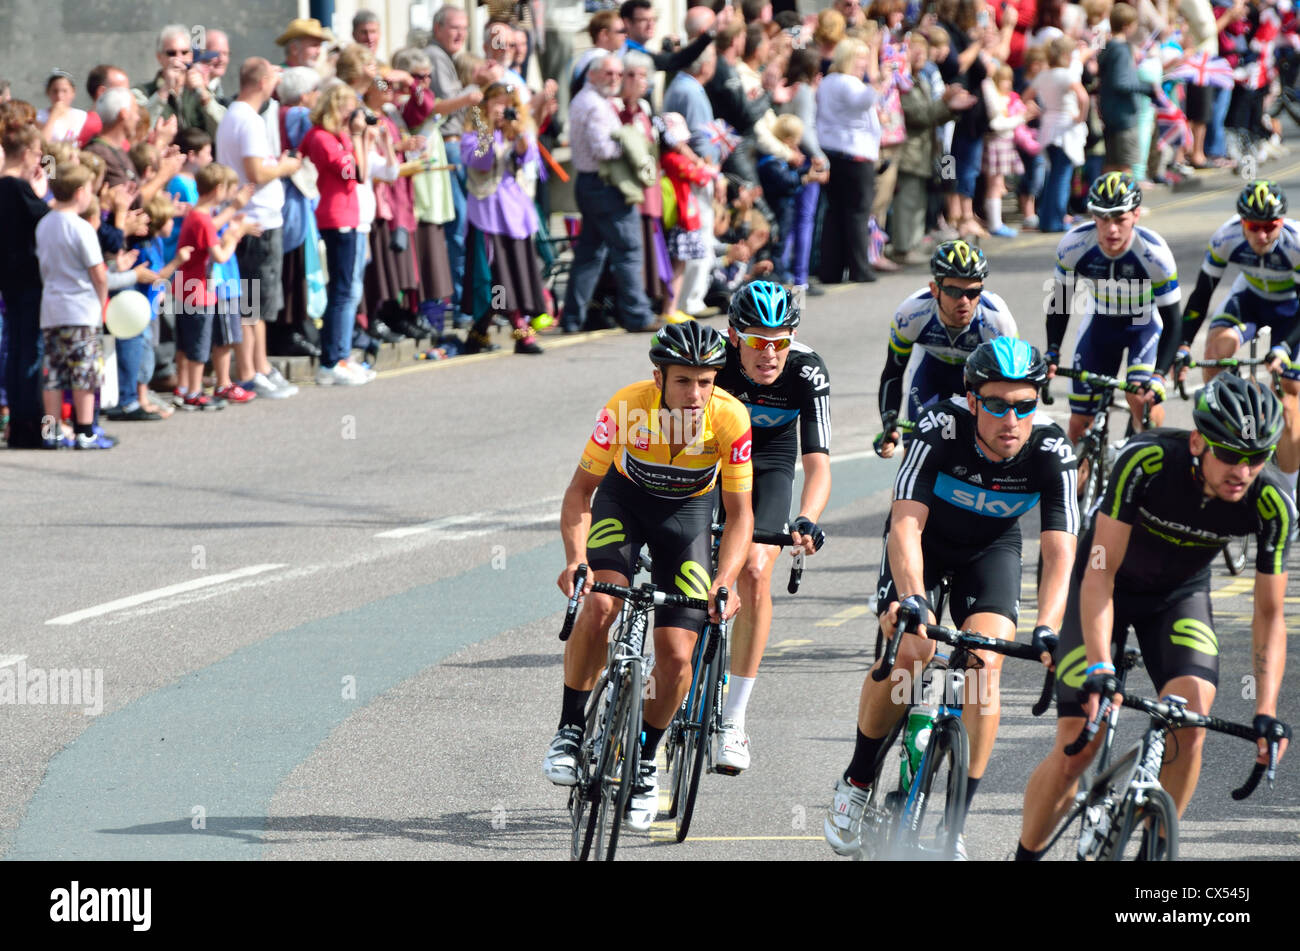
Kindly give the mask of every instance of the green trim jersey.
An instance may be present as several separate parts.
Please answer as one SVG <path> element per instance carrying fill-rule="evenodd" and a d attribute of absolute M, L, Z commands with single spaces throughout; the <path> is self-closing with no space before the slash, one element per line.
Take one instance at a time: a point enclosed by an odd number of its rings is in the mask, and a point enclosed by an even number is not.
<path fill-rule="evenodd" d="M 1300 223 L 1285 218 L 1280 236 L 1272 249 L 1261 255 L 1252 250 L 1243 229 L 1240 217 L 1234 216 L 1217 230 L 1210 240 L 1201 270 L 1216 281 L 1221 279 L 1231 263 L 1237 265 L 1240 271 L 1231 288 L 1232 295 L 1247 289 L 1266 300 L 1285 301 L 1296 297 L 1296 275 L 1300 268 Z"/>
<path fill-rule="evenodd" d="M 1082 293 L 1088 297 L 1081 307 L 1070 304 L 1068 311 L 1090 315 L 1132 317 L 1151 315 L 1152 309 L 1179 303 L 1181 296 L 1174 256 L 1164 238 L 1148 228 L 1134 227 L 1129 248 L 1117 257 L 1107 257 L 1100 245 L 1096 223 L 1091 221 L 1073 228 L 1058 244 L 1055 281 L 1065 289 L 1055 291 L 1059 295 L 1065 292 L 1067 301 Z"/>
<path fill-rule="evenodd" d="M 1167 592 L 1186 584 L 1200 582 L 1208 586 L 1211 565 L 1225 543 L 1235 536 L 1254 535 L 1258 539 L 1256 569 L 1261 574 L 1284 574 L 1287 569 L 1287 557 L 1297 522 L 1297 511 L 1282 474 L 1271 464 L 1264 467 L 1241 501 L 1233 503 L 1206 496 L 1198 460 L 1191 454 L 1188 430 L 1156 429 L 1131 437 L 1120 453 L 1097 511 L 1133 527 L 1126 553 L 1116 577 L 1116 586 L 1136 592 Z"/>

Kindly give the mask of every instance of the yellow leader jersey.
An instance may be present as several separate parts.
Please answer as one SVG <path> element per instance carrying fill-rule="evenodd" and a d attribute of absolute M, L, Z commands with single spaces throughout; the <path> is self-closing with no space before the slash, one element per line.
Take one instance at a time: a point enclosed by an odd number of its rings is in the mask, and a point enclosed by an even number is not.
<path fill-rule="evenodd" d="M 579 465 L 595 475 L 605 475 L 612 461 L 617 470 L 649 494 L 660 498 L 681 499 L 703 495 L 713 488 L 721 468 L 722 490 L 729 492 L 748 492 L 752 490 L 752 435 L 748 411 L 742 402 L 715 386 L 695 438 L 673 457 L 671 444 L 674 422 L 662 407 L 659 386 L 651 379 L 620 388 L 602 409 Z"/>

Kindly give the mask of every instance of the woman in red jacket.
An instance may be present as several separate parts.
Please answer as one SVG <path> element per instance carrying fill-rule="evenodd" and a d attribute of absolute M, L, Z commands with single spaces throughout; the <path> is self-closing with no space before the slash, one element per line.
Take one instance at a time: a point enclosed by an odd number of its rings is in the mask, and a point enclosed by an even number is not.
<path fill-rule="evenodd" d="M 661 157 L 661 165 L 672 187 L 676 206 L 676 222 L 667 235 L 668 250 L 672 260 L 673 276 L 670 296 L 665 305 L 665 319 L 674 324 L 691 318 L 675 308 L 681 288 L 686 261 L 713 257 L 713 235 L 703 233 L 698 202 L 711 200 L 711 193 L 707 187 L 720 173 L 719 169 L 695 155 L 687 143 L 689 132 L 684 118 L 679 113 L 669 113 L 664 116 L 665 127 L 664 142 L 667 148 Z"/>

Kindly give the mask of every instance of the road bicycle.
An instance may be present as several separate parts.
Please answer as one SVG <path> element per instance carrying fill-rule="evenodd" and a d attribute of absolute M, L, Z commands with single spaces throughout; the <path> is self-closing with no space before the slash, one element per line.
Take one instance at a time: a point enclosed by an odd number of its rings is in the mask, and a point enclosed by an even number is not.
<path fill-rule="evenodd" d="M 888 736 L 878 757 L 869 800 L 863 810 L 861 859 L 955 860 L 966 816 L 966 797 L 969 763 L 969 740 L 961 717 L 964 700 L 966 671 L 982 669 L 984 663 L 973 651 L 986 650 L 1035 662 L 1056 649 L 1056 635 L 1038 636 L 1029 644 L 986 637 L 973 631 L 962 631 L 936 624 L 926 624 L 926 637 L 955 648 L 948 657 L 937 653 L 918 684 L 913 684 L 913 702 Z M 888 642 L 883 662 L 870 674 L 876 683 L 891 677 L 903 631 L 914 632 L 923 619 L 906 606 L 900 605 L 897 634 Z M 1050 702 L 1053 679 L 1049 670 L 1035 711 L 1042 712 Z M 890 750 L 900 737 L 897 782 L 890 784 Z M 950 581 L 945 577 L 935 611 L 940 617 Z"/>
<path fill-rule="evenodd" d="M 1101 700 L 1096 717 L 1087 723 L 1076 740 L 1064 748 L 1067 756 L 1076 755 L 1092 742 L 1099 728 L 1108 729 L 1094 766 L 1092 785 L 1076 794 L 1074 808 L 1059 825 L 1044 851 L 1048 852 L 1078 819 L 1080 826 L 1075 856 L 1081 861 L 1117 861 L 1124 860 L 1175 861 L 1178 853 L 1178 816 L 1173 798 L 1160 786 L 1159 777 L 1170 733 L 1179 728 L 1201 728 L 1242 738 L 1254 744 L 1259 735 L 1253 726 L 1226 721 L 1186 710 L 1186 699 L 1170 694 L 1156 701 L 1124 694 L 1122 706 L 1144 711 L 1150 717 L 1146 731 L 1140 742 L 1112 764 L 1111 755 L 1119 709 L 1109 696 Z M 1277 721 L 1269 735 L 1269 764 L 1256 763 L 1244 785 L 1231 793 L 1238 802 L 1250 796 L 1265 775 L 1271 788 L 1275 777 L 1279 741 L 1290 736 L 1290 727 Z M 1123 693 L 1128 672 L 1142 660 L 1138 648 L 1128 647 L 1116 664 L 1117 692 Z"/>
<path fill-rule="evenodd" d="M 610 644 L 606 667 L 596 683 L 587 706 L 583 737 L 577 760 L 577 781 L 570 791 L 569 806 L 572 821 L 571 858 L 582 862 L 590 858 L 614 860 L 620 829 L 639 770 L 643 706 L 649 661 L 645 653 L 650 611 L 659 606 L 677 606 L 708 611 L 708 601 L 660 591 L 649 581 L 636 588 L 596 581 L 591 592 L 622 598 L 628 609 L 622 613 Z M 572 631 L 589 569 L 584 563 L 575 570 L 573 597 L 569 601 L 559 640 L 566 641 Z M 726 588 L 718 590 L 719 612 L 725 610 Z"/>
<path fill-rule="evenodd" d="M 1111 444 L 1109 426 L 1111 410 L 1116 390 L 1139 395 L 1147 392 L 1143 385 L 1088 371 L 1058 366 L 1055 376 L 1079 381 L 1100 394 L 1091 424 L 1073 448 L 1079 462 L 1077 482 L 1081 537 L 1090 527 L 1095 507 L 1103 497 L 1114 461 L 1123 442 Z M 1055 400 L 1046 385 L 1041 396 L 1044 404 L 1053 405 Z M 1144 404 L 1143 427 L 1149 429 L 1151 404 Z M 1133 435 L 1131 413 L 1125 437 Z"/>
<path fill-rule="evenodd" d="M 724 689 L 729 677 L 729 625 L 710 625 L 704 636 L 698 639 L 693 653 L 691 685 L 665 736 L 665 755 L 668 766 L 668 784 L 670 791 L 668 818 L 675 819 L 675 839 L 680 843 L 687 837 L 693 816 L 701 776 L 705 773 L 736 774 L 736 770 L 715 763 L 716 738 L 721 728 Z M 790 535 L 756 531 L 753 537 L 755 543 L 782 547 L 791 545 Z M 792 594 L 797 591 L 802 573 L 802 549 L 796 554 L 787 589 Z M 716 574 L 718 552 L 723 526 L 715 522 L 713 526 L 712 565 Z"/>
<path fill-rule="evenodd" d="M 1190 354 L 1182 350 L 1176 358 L 1172 370 L 1180 397 L 1185 400 L 1190 398 L 1186 389 L 1183 371 L 1199 367 L 1217 367 L 1229 370 L 1258 384 L 1254 368 L 1266 362 L 1267 358 L 1257 357 L 1258 336 L 1249 342 L 1249 355 L 1248 359 L 1227 358 L 1209 361 L 1192 359 Z M 1236 536 L 1224 545 L 1223 554 L 1226 567 L 1231 575 L 1237 576 L 1247 567 L 1252 535 Z M 1280 373 L 1274 369 L 1272 373 L 1272 389 L 1280 399 L 1282 394 Z M 1250 367 L 1250 374 L 1243 372 Z"/>

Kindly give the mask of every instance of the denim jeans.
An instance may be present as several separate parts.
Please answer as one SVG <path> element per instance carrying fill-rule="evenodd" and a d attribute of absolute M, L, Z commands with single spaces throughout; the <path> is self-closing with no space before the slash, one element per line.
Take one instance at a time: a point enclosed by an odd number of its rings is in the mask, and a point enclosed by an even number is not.
<path fill-rule="evenodd" d="M 115 338 L 117 365 L 118 407 L 129 412 L 138 405 L 137 385 L 145 348 L 151 347 L 148 331 L 131 338 Z"/>
<path fill-rule="evenodd" d="M 808 279 L 814 228 L 821 187 L 818 183 L 808 183 L 801 188 L 794 199 L 794 211 L 792 225 L 784 240 L 781 255 L 781 263 L 795 285 L 807 285 Z"/>
<path fill-rule="evenodd" d="M 586 309 L 608 256 L 618 290 L 619 315 L 625 327 L 634 328 L 649 325 L 654 319 L 644 292 L 642 237 L 640 215 L 634 205 L 629 205 L 616 187 L 604 183 L 593 173 L 579 172 L 576 181 L 575 195 L 582 218 L 582 228 L 575 247 L 561 323 L 565 330 L 579 330 L 585 321 Z M 686 297 L 687 289 L 683 285 L 682 296 Z"/>
<path fill-rule="evenodd" d="M 452 157 L 449 150 L 448 162 L 457 166 L 450 173 L 453 204 L 456 218 L 444 224 L 444 230 L 447 246 L 449 263 L 453 285 L 452 306 L 458 306 L 462 296 L 462 285 L 465 268 L 465 248 L 467 224 L 466 173 L 464 166 L 458 163 L 459 153 L 459 146 L 455 146 L 456 156 Z"/>
<path fill-rule="evenodd" d="M 1065 230 L 1064 217 L 1069 198 L 1069 193 L 1074 167 L 1062 148 L 1049 145 L 1046 150 L 1049 166 L 1048 173 L 1039 210 L 1039 226 L 1041 232 L 1060 232 Z"/>
<path fill-rule="evenodd" d="M 1205 154 L 1210 157 L 1223 157 L 1226 153 L 1226 142 L 1225 123 L 1232 96 L 1232 90 L 1220 88 L 1216 92 L 1213 105 L 1212 120 L 1207 125 L 1204 147 Z"/>
<path fill-rule="evenodd" d="M 356 265 L 357 247 L 363 237 L 355 230 L 322 229 L 321 234 L 326 246 L 326 266 L 328 271 L 327 300 L 321 333 L 322 358 L 320 362 L 322 367 L 331 368 L 340 360 L 346 359 L 350 352 L 357 305 L 361 290 L 356 278 Z"/>

